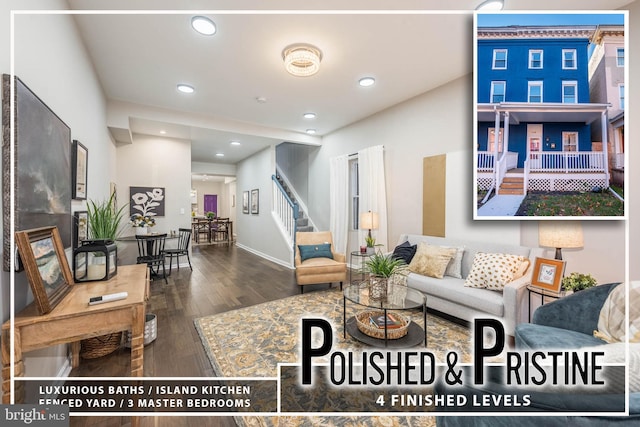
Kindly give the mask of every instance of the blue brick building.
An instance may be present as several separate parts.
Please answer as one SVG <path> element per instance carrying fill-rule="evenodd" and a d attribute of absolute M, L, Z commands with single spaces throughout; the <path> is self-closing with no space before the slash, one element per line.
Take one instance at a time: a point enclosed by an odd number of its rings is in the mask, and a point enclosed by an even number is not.
<path fill-rule="evenodd" d="M 589 43 L 596 30 L 596 26 L 510 26 L 478 28 L 476 52 L 478 185 L 479 189 L 494 190 L 501 194 L 522 194 L 529 190 L 550 191 L 586 190 L 596 187 L 608 187 L 607 154 L 599 145 L 596 151 L 592 143 L 591 126 L 594 122 L 607 122 L 607 105 L 590 103 L 588 66 L 589 60 Z M 601 141 L 606 141 L 606 135 L 602 135 Z"/>

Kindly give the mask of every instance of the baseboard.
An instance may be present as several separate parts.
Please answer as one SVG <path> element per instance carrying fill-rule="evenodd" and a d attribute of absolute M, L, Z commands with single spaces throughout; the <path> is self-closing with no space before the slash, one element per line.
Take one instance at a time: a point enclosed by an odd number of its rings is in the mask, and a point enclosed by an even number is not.
<path fill-rule="evenodd" d="M 290 269 L 292 270 L 296 269 L 291 265 L 281 260 L 268 255 L 261 252 L 238 243 L 236 243 L 236 246 L 241 249 L 245 250 L 253 254 L 261 257 L 282 266 Z"/>

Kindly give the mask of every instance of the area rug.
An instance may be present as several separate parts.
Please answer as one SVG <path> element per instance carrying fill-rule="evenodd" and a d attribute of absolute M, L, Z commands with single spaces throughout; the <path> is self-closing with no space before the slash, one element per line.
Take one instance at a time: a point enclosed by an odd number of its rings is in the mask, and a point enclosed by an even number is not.
<path fill-rule="evenodd" d="M 346 349 L 357 351 L 364 349 L 363 345 L 349 336 L 343 338 L 343 299 L 340 289 L 313 292 L 207 317 L 197 318 L 194 322 L 214 371 L 219 377 L 277 377 L 277 363 L 298 363 L 301 337 L 301 318 L 325 318 L 332 324 L 335 342 L 333 349 Z M 282 416 L 276 417 L 237 417 L 236 421 L 241 425 L 252 426 L 337 426 L 341 425 L 358 426 L 392 426 L 396 425 L 419 426 L 435 426 L 434 417 L 424 416 L 370 416 L 364 417 L 314 415 L 307 417 Z M 438 362 L 444 362 L 447 352 L 456 351 L 463 362 L 470 362 L 470 331 L 464 327 L 430 314 L 427 318 L 428 351 L 432 352 Z M 404 310 L 403 314 L 422 326 L 422 312 Z M 347 301 L 347 318 L 364 308 Z M 415 349 L 424 349 L 423 344 Z"/>

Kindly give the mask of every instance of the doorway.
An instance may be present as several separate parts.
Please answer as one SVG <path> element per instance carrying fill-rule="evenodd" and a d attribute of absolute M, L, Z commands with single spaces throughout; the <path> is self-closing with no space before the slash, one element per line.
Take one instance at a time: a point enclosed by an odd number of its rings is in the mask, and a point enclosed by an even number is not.
<path fill-rule="evenodd" d="M 541 159 L 538 154 L 541 150 L 541 145 L 543 134 L 543 124 L 527 124 L 527 145 L 528 157 L 530 161 L 530 168 L 540 168 L 541 164 Z"/>
<path fill-rule="evenodd" d="M 204 197 L 204 210 L 205 216 L 207 212 L 214 212 L 217 214 L 218 209 L 217 208 L 217 197 L 219 196 L 215 195 L 205 194 Z"/>

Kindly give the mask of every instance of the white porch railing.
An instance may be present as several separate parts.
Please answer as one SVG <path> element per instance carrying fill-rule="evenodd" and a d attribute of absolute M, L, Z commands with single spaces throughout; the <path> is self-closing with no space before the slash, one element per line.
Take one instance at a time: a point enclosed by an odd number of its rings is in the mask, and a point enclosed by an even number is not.
<path fill-rule="evenodd" d="M 559 173 L 580 172 L 603 172 L 606 170 L 605 165 L 605 157 L 603 152 L 538 152 L 534 153 L 530 153 L 528 158 L 529 162 L 529 167 L 531 172 L 555 172 Z"/>
<path fill-rule="evenodd" d="M 477 169 L 478 171 L 487 172 L 493 171 L 494 165 L 494 153 L 486 151 L 478 151 L 478 160 Z"/>
<path fill-rule="evenodd" d="M 295 243 L 296 223 L 298 216 L 298 205 L 293 202 L 286 193 L 281 185 L 277 180 L 275 174 L 272 177 L 273 192 L 273 213 L 276 219 L 279 220 L 281 227 L 289 243 L 294 250 L 295 254 Z"/>
<path fill-rule="evenodd" d="M 528 191 L 528 183 L 530 168 L 529 160 L 525 160 L 524 165 L 524 178 L 523 185 L 524 194 L 526 195 Z"/>
<path fill-rule="evenodd" d="M 502 183 L 507 172 L 507 160 L 508 156 L 504 155 L 503 155 L 498 162 L 496 170 L 497 175 L 496 190 L 500 187 Z"/>

